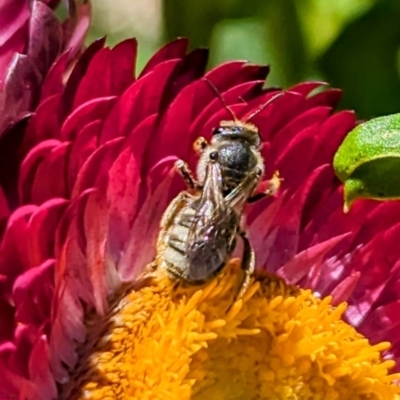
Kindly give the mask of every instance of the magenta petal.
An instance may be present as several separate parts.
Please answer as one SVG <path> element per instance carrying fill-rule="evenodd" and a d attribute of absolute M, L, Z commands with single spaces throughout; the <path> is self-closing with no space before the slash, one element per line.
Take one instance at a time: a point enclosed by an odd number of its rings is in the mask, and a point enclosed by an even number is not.
<path fill-rule="evenodd" d="M 277 272 L 281 276 L 289 283 L 296 284 L 300 282 L 305 276 L 309 275 L 309 280 L 313 280 L 319 276 L 320 271 L 319 267 L 320 267 L 324 258 L 327 254 L 330 251 L 339 243 L 344 239 L 349 237 L 349 233 L 344 235 L 338 236 L 302 251 L 294 256 L 291 260 L 284 264 Z M 313 284 L 310 282 L 305 284 L 306 287 L 310 287 Z"/>
<path fill-rule="evenodd" d="M 57 395 L 57 390 L 53 374 L 50 367 L 50 352 L 46 335 L 41 335 L 37 340 L 32 349 L 29 361 L 29 373 L 31 380 L 37 387 L 42 399 L 54 399 Z"/>
<path fill-rule="evenodd" d="M 97 312 L 101 315 L 105 314 L 108 296 L 116 290 L 120 283 L 113 263 L 106 263 L 106 246 L 105 246 L 108 230 L 109 215 L 106 202 L 101 192 L 104 188 L 99 188 L 89 194 L 84 214 L 84 230 L 87 242 L 86 250 L 87 266 L 90 281 L 93 287 L 94 305 Z"/>
<path fill-rule="evenodd" d="M 16 316 L 16 320 L 20 323 L 32 325 L 40 328 L 49 318 L 51 309 L 51 305 L 54 288 L 54 260 L 49 260 L 39 266 L 31 269 L 19 276 L 15 282 L 13 289 L 13 297 L 17 309 Z"/>
<path fill-rule="evenodd" d="M 132 226 L 133 218 L 137 211 L 137 207 L 139 202 L 139 187 L 141 183 L 140 174 L 137 163 L 130 148 L 123 151 L 115 161 L 109 172 L 107 191 L 107 199 L 109 206 L 109 224 L 107 236 L 107 249 L 115 264 L 117 264 L 122 252 L 124 245 L 129 239 L 130 230 Z"/>
<path fill-rule="evenodd" d="M 27 2 L 24 0 L 3 0 L 0 4 L 0 47 L 2 47 L 15 33 L 18 30 L 23 26 L 24 26 L 29 17 L 29 10 Z"/>
<path fill-rule="evenodd" d="M 90 21 L 91 4 L 88 2 L 84 2 L 78 3 L 73 0 L 68 0 L 69 9 L 70 13 L 70 19 L 65 22 L 63 27 L 64 37 L 64 42 L 68 41 L 67 42 L 64 47 L 70 51 L 70 57 L 73 58 L 80 52 L 84 45 L 85 37 L 89 27 Z"/>
<path fill-rule="evenodd" d="M 31 215 L 29 222 L 29 239 L 25 244 L 28 256 L 30 266 L 34 267 L 43 263 L 48 259 L 53 259 L 55 256 L 55 242 L 54 233 L 61 218 L 69 202 L 68 200 L 53 198 L 42 205 Z"/>
<path fill-rule="evenodd" d="M 361 274 L 359 271 L 348 276 L 343 280 L 332 290 L 331 294 L 333 298 L 333 305 L 337 305 L 342 302 L 347 301 L 352 294 L 357 285 L 358 285 Z"/>

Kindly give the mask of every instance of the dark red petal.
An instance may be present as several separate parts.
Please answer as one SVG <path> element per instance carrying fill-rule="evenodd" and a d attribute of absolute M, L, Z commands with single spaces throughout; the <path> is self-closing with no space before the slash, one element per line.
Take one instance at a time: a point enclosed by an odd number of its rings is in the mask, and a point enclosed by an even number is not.
<path fill-rule="evenodd" d="M 112 55 L 110 65 L 111 70 L 113 75 L 110 84 L 111 95 L 120 95 L 135 81 L 135 74 L 137 51 L 138 45 L 136 39 L 128 39 L 116 45 L 112 50 Z"/>
<path fill-rule="evenodd" d="M 188 159 L 189 152 L 191 148 L 190 138 L 190 127 L 192 119 L 193 104 L 196 93 L 197 84 L 195 83 L 186 87 L 179 93 L 177 97 L 170 105 L 164 117 L 161 122 L 157 133 L 159 138 L 151 152 L 150 165 L 154 165 L 157 161 L 171 154 L 175 155 L 179 158 Z"/>
<path fill-rule="evenodd" d="M 158 231 L 159 222 L 163 212 L 172 198 L 170 190 L 172 185 L 172 181 L 178 177 L 173 168 L 173 163 L 174 159 L 168 159 L 164 163 L 160 163 L 161 176 L 157 172 L 157 183 L 154 191 L 140 210 L 138 215 L 133 224 L 130 234 L 129 239 L 126 243 L 118 266 L 119 275 L 124 282 L 132 281 L 154 257 L 155 253 L 155 244 Z M 145 242 L 141 239 L 146 236 Z M 153 206 L 157 203 L 157 207 Z"/>
<path fill-rule="evenodd" d="M 63 95 L 62 102 L 63 106 L 61 112 L 61 116 L 64 118 L 69 114 L 72 109 L 73 104 L 75 95 L 79 87 L 81 79 L 85 74 L 89 64 L 91 60 L 95 55 L 99 51 L 104 47 L 105 42 L 105 38 L 101 38 L 91 44 L 85 51 L 79 59 L 77 63 L 74 67 L 66 85 Z"/>
<path fill-rule="evenodd" d="M 156 137 L 157 121 L 157 114 L 152 114 L 135 127 L 133 128 L 132 132 L 128 134 L 125 142 L 123 148 L 129 147 L 131 150 L 136 160 L 136 164 L 142 168 L 140 172 L 142 177 L 146 176 L 148 172 L 148 157 L 157 145 Z"/>
<path fill-rule="evenodd" d="M 0 326 L 2 327 L 0 331 L 0 349 L 2 344 L 8 341 L 12 340 L 14 331 L 15 323 L 15 309 L 8 299 L 9 297 L 8 288 L 6 288 L 6 283 L 7 277 L 4 275 L 0 275 Z M 1 358 L 1 349 L 0 352 L 0 360 Z M 2 387 L 0 384 L 0 388 Z M 0 393 L 1 395 L 1 388 Z"/>
<path fill-rule="evenodd" d="M 319 93 L 318 93 L 307 99 L 308 106 L 310 107 L 314 107 L 323 105 L 327 105 L 332 107 L 336 107 L 338 104 L 342 96 L 342 91 L 338 89 L 329 89 Z"/>
<path fill-rule="evenodd" d="M 40 104 L 36 111 L 29 120 L 26 130 L 23 144 L 22 146 L 24 153 L 29 152 L 35 145 L 48 139 L 60 139 L 60 123 L 59 112 L 61 97 L 59 93 L 48 98 Z"/>
<path fill-rule="evenodd" d="M 44 77 L 55 59 L 61 53 L 62 45 L 62 32 L 60 24 L 55 14 L 50 8 L 40 1 L 35 0 L 32 4 L 29 32 L 29 41 L 27 51 L 28 56 Z"/>
<path fill-rule="evenodd" d="M 165 86 L 160 106 L 162 112 L 167 108 L 172 101 L 183 88 L 203 76 L 208 60 L 208 49 L 195 49 L 178 62 L 173 72 L 169 78 Z"/>
<path fill-rule="evenodd" d="M 102 121 L 98 120 L 88 124 L 78 133 L 74 142 L 73 142 L 69 157 L 68 174 L 68 186 L 69 196 L 75 184 L 76 179 L 80 170 L 89 157 L 93 154 L 97 147 L 98 137 L 99 137 Z"/>
<path fill-rule="evenodd" d="M 112 109 L 117 99 L 116 97 L 112 96 L 108 97 L 97 98 L 89 101 L 76 108 L 67 118 L 62 126 L 60 135 L 63 140 L 74 140 L 76 136 L 85 126 L 94 121 L 104 119 Z"/>
<path fill-rule="evenodd" d="M 67 175 L 67 161 L 71 146 L 71 142 L 64 142 L 54 148 L 44 157 L 42 162 L 37 167 L 34 180 L 32 185 L 31 192 L 30 202 L 34 204 L 41 204 L 48 200 L 55 198 L 68 198 Z"/>
<path fill-rule="evenodd" d="M 62 93 L 64 89 L 63 76 L 66 70 L 70 55 L 68 51 L 57 58 L 57 59 L 50 69 L 43 83 L 41 91 L 41 102 L 42 102 L 51 96 Z"/>
<path fill-rule="evenodd" d="M 31 205 L 21 207 L 12 214 L 8 222 L 7 228 L 1 242 L 0 252 L 1 256 L 0 261 L 0 273 L 6 275 L 8 279 L 7 284 L 8 288 L 10 289 L 16 277 L 20 275 L 24 271 L 29 268 L 29 256 L 26 251 L 26 244 L 29 238 L 29 229 L 28 222 L 32 213 L 36 211 L 37 207 Z"/>
<path fill-rule="evenodd" d="M 275 158 L 279 157 L 280 152 L 286 148 L 292 139 L 301 133 L 298 133 L 305 129 L 318 123 L 322 123 L 326 120 L 330 113 L 332 109 L 326 106 L 324 107 L 318 107 L 310 109 L 301 114 L 296 117 L 275 135 L 271 144 L 271 148 L 272 154 L 276 154 Z"/>
<path fill-rule="evenodd" d="M 100 143 L 102 144 L 111 139 L 120 136 L 126 136 L 142 121 L 149 116 L 159 111 L 160 103 L 165 84 L 172 73 L 177 64 L 177 60 L 171 60 L 160 64 L 150 73 L 135 82 L 122 94 L 106 119 L 105 119 L 101 135 Z M 148 93 L 153 94 L 148 97 Z"/>
<path fill-rule="evenodd" d="M 12 60 L 16 53 L 20 53 L 24 50 L 27 33 L 27 24 L 22 26 L 15 32 L 12 35 L 4 44 L 0 44 L 0 91 L 3 89 L 7 74 L 9 66 Z M 2 15 L 1 10 L 0 11 L 0 15 Z M 1 24 L 0 26 L 0 33 L 1 31 Z"/>
<path fill-rule="evenodd" d="M 117 138 L 99 147 L 89 158 L 83 166 L 79 173 L 74 188 L 73 186 L 71 197 L 73 198 L 77 196 L 87 189 L 95 187 L 98 180 L 106 177 L 109 170 L 120 151 L 123 142 L 123 138 Z"/>
<path fill-rule="evenodd" d="M 187 50 L 188 44 L 188 39 L 184 38 L 180 38 L 168 43 L 154 54 L 143 69 L 140 75 L 140 79 L 142 77 L 151 71 L 157 66 L 165 61 L 177 59 L 182 59 L 185 55 Z"/>
<path fill-rule="evenodd" d="M 300 94 L 305 97 L 309 95 L 312 91 L 318 88 L 320 88 L 324 86 L 328 86 L 328 84 L 324 82 L 320 82 L 316 81 L 316 82 L 311 81 L 309 82 L 303 82 L 289 88 L 288 91 L 293 92 Z"/>
<path fill-rule="evenodd" d="M 19 196 L 21 203 L 29 203 L 31 198 L 32 191 L 32 187 L 34 183 L 36 172 L 40 165 L 49 153 L 55 148 L 61 144 L 61 142 L 57 140 L 47 140 L 42 142 L 31 151 L 27 156 L 23 162 L 21 166 L 19 181 Z"/>
<path fill-rule="evenodd" d="M 316 167 L 321 164 L 327 162 L 332 162 L 336 149 L 337 149 L 347 133 L 355 127 L 356 120 L 354 112 L 348 111 L 341 111 L 327 119 L 321 126 L 319 135 L 314 146 L 317 150 L 312 158 L 312 166 Z"/>
<path fill-rule="evenodd" d="M 30 60 L 28 56 L 20 54 L 16 54 L 13 59 L 6 78 L 4 94 L 2 93 L 4 99 L 0 99 L 0 133 L 4 131 L 10 124 L 26 115 L 39 100 L 40 86 L 42 80 L 42 76 Z"/>

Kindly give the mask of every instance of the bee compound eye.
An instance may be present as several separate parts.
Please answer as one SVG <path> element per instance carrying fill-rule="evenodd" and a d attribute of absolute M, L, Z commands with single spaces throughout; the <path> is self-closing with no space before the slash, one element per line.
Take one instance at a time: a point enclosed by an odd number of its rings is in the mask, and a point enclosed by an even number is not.
<path fill-rule="evenodd" d="M 215 127 L 217 128 L 213 128 L 212 133 L 214 135 L 220 134 L 222 130 L 221 127 Z"/>
<path fill-rule="evenodd" d="M 209 156 L 211 160 L 216 161 L 218 160 L 218 156 L 219 156 L 217 151 L 214 151 L 210 153 Z"/>

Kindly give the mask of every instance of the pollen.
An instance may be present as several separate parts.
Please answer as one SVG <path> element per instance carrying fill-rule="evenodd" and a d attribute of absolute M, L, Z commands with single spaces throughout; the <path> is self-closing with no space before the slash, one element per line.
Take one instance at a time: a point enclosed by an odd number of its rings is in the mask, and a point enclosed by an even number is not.
<path fill-rule="evenodd" d="M 201 287 L 178 287 L 166 277 L 154 279 L 126 293 L 113 309 L 102 326 L 102 336 L 88 353 L 90 354 L 80 366 L 79 374 L 67 398 L 72 399 L 129 399 L 152 400 L 163 399 L 228 400 L 232 399 L 311 400 L 357 400 L 400 399 L 399 374 L 390 374 L 395 362 L 383 358 L 382 353 L 390 348 L 390 343 L 369 344 L 368 340 L 340 318 L 347 307 L 345 303 L 333 308 L 330 296 L 319 300 L 309 291 L 286 285 L 280 278 L 260 272 L 256 273 L 243 297 L 235 300 L 240 274 L 239 261 L 231 260 L 220 276 Z"/>

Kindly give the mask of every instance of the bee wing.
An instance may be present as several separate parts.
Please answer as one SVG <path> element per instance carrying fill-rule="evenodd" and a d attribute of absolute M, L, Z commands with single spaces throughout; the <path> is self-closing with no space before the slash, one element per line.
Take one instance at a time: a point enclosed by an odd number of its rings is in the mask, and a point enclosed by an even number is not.
<path fill-rule="evenodd" d="M 245 179 L 234 189 L 225 197 L 224 201 L 227 208 L 234 210 L 239 217 L 242 215 L 245 205 L 255 189 L 260 179 L 260 175 L 253 171 L 254 172 L 249 173 Z"/>
<path fill-rule="evenodd" d="M 208 277 L 217 270 L 224 264 L 234 244 L 238 220 L 234 211 L 227 206 L 223 195 L 222 186 L 222 176 L 220 164 L 211 160 L 207 165 L 206 174 L 204 185 L 195 216 L 189 229 L 186 253 L 191 277 L 195 279 L 200 279 Z"/>

